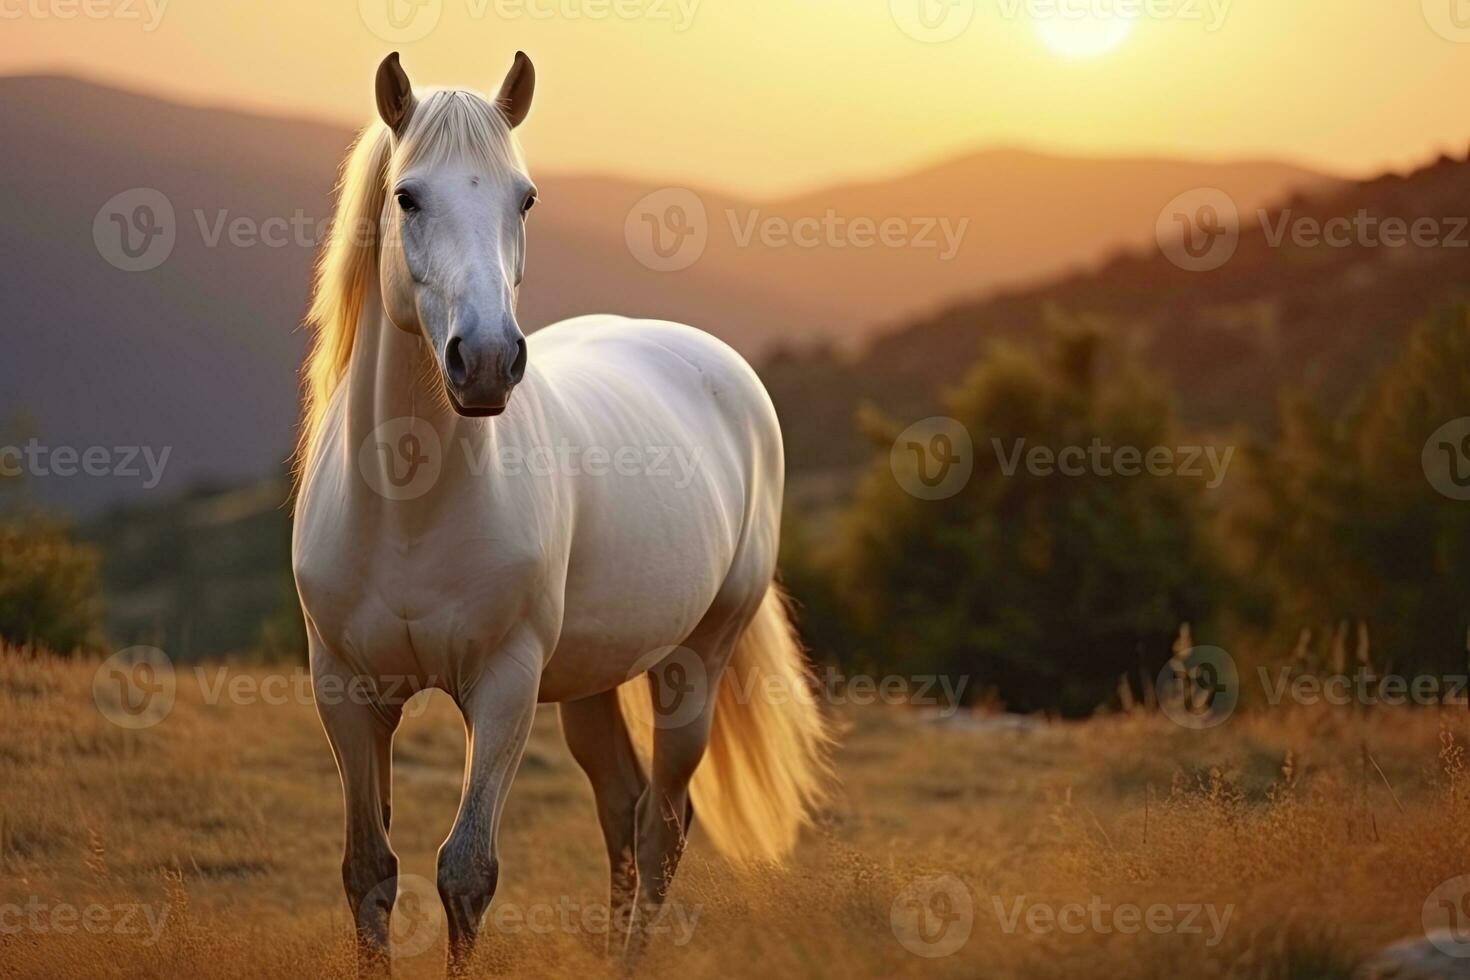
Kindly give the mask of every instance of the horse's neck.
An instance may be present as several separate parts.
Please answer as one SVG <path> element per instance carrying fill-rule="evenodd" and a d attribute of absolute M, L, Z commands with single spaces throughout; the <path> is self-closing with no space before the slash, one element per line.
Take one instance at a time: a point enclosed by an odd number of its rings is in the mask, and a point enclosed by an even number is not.
<path fill-rule="evenodd" d="M 370 289 L 363 303 L 345 378 L 348 435 L 355 440 L 363 439 L 385 422 L 399 418 L 423 418 L 438 430 L 452 420 L 440 417 L 448 414 L 437 404 L 424 384 L 430 353 L 422 340 L 397 329 L 386 318 L 376 289 Z"/>
<path fill-rule="evenodd" d="M 456 482 L 468 484 L 474 462 L 495 449 L 498 434 L 490 419 L 462 418 L 451 409 L 443 392 L 434 387 L 442 383 L 438 367 L 424 339 L 398 329 L 387 318 L 375 287 L 367 291 L 346 373 L 343 433 L 346 451 L 355 463 L 364 445 L 388 444 L 392 448 L 405 433 L 412 432 L 420 445 L 437 440 L 437 451 L 435 490 L 414 501 L 415 506 L 407 507 L 398 502 L 390 509 L 402 515 L 452 501 Z M 370 500 L 382 498 L 358 480 L 353 485 Z"/>

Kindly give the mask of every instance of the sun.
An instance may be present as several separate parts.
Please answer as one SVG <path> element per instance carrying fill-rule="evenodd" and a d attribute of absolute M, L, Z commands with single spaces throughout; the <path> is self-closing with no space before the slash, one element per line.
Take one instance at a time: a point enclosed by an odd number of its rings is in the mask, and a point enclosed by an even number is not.
<path fill-rule="evenodd" d="M 1044 44 L 1056 54 L 1069 58 L 1082 59 L 1099 57 L 1116 49 L 1133 32 L 1134 18 L 1115 15 L 1073 13 L 1071 14 L 1035 18 L 1034 25 Z"/>

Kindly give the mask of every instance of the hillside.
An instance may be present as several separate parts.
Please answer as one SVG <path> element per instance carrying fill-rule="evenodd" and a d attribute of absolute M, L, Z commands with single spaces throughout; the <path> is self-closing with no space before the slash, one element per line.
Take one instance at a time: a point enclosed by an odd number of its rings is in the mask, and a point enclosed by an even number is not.
<path fill-rule="evenodd" d="M 1190 272 L 1175 266 L 1157 247 L 1120 251 L 1093 271 L 965 302 L 880 336 L 852 358 L 829 350 L 787 350 L 765 364 L 763 374 L 785 420 L 790 468 L 808 475 L 860 465 L 871 451 L 853 424 L 859 405 L 868 402 L 897 418 L 916 419 L 938 410 L 940 389 L 959 380 L 989 346 L 1001 340 L 1027 345 L 1040 338 L 1051 313 L 1099 316 L 1126 333 L 1139 357 L 1172 387 L 1182 419 L 1193 427 L 1218 429 L 1242 426 L 1261 434 L 1272 429 L 1282 388 L 1311 393 L 1331 409 L 1344 408 L 1398 348 L 1408 329 L 1437 305 L 1463 296 L 1470 287 L 1470 162 L 1445 157 L 1411 174 L 1386 176 L 1312 195 L 1298 195 L 1270 210 L 1264 223 L 1243 203 L 1240 241 L 1233 258 L 1214 271 Z M 1370 227 L 1388 218 L 1434 221 L 1444 245 L 1384 245 L 1380 232 L 1369 231 L 1345 247 L 1301 244 L 1290 230 L 1275 243 L 1277 229 L 1323 225 L 1340 217 Z"/>
<path fill-rule="evenodd" d="M 785 868 L 738 871 L 713 855 L 697 819 L 672 893 L 669 926 L 639 965 L 639 976 L 688 980 L 735 976 L 1176 978 L 1181 976 L 1344 977 L 1383 943 L 1423 933 L 1425 899 L 1460 867 L 1465 845 L 1464 712 L 1390 707 L 1363 713 L 1325 706 L 1248 712 L 1213 730 L 1187 731 L 1156 713 L 1051 724 L 963 714 L 942 723 L 920 709 L 837 702 L 843 737 L 835 761 L 841 783 Z M 98 664 L 0 651 L 0 778 L 7 790 L 0 854 L 13 926 L 0 932 L 0 955 L 11 977 L 104 976 L 125 979 L 354 977 L 341 873 L 342 797 L 332 757 L 299 667 L 206 665 L 175 671 L 167 717 L 138 731 L 116 726 L 94 704 Z M 503 863 L 479 975 L 596 978 L 618 975 L 605 960 L 607 869 L 591 793 L 548 708 L 539 711 L 498 835 Z M 437 692 L 413 701 L 395 740 L 392 842 L 400 859 L 393 976 L 441 979 L 446 928 L 434 884 L 436 851 L 460 801 L 465 729 L 449 698 Z M 129 913 L 112 928 L 25 930 L 34 908 Z M 1085 910 L 1102 907 L 1102 924 L 1083 929 L 1016 924 L 1022 906 L 1090 922 Z M 1139 928 L 1141 909 L 1160 910 L 1180 929 Z M 916 923 L 918 902 L 929 901 L 938 916 Z M 1382 775 L 1363 778 L 1367 757 Z"/>

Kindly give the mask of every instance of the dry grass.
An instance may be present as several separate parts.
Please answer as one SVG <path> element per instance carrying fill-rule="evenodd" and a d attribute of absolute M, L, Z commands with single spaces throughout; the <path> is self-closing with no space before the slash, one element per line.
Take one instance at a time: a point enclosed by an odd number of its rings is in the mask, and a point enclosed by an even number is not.
<path fill-rule="evenodd" d="M 685 915 L 699 915 L 689 943 L 659 943 L 645 964 L 648 974 L 683 978 L 741 976 L 1307 977 L 1345 975 L 1361 957 L 1390 940 L 1420 932 L 1421 905 L 1438 882 L 1461 872 L 1470 849 L 1470 805 L 1460 751 L 1467 737 L 1465 711 L 1279 709 L 1234 717 L 1219 729 L 1190 733 L 1156 717 L 1116 717 L 1083 724 L 988 730 L 927 724 L 911 711 L 868 708 L 848 711 L 838 799 L 788 870 L 738 878 L 694 838 L 674 894 Z M 177 706 L 161 725 L 133 733 L 106 722 L 90 698 L 94 663 L 72 663 L 0 653 L 0 973 L 7 977 L 228 977 L 349 976 L 348 923 L 340 887 L 341 804 L 335 768 L 309 703 L 206 703 L 191 674 L 181 673 Z M 588 789 L 560 741 L 553 712 L 543 710 L 505 816 L 498 908 L 593 907 L 604 901 L 605 869 Z M 456 812 L 463 749 L 458 717 L 437 698 L 397 738 L 393 837 L 403 873 L 432 878 L 435 852 Z M 1201 934 L 1005 931 L 1002 913 L 1024 895 L 1026 903 L 1210 903 L 1235 907 L 1221 942 Z M 973 932 L 954 955 L 929 960 L 904 950 L 889 923 L 895 900 L 916 878 L 939 872 L 959 877 L 974 900 Z M 522 976 L 615 976 L 598 952 L 600 938 L 575 915 L 572 928 L 506 930 L 486 946 L 483 967 Z M 48 917 L 40 930 L 12 909 L 95 906 L 114 911 L 63 936 Z M 397 962 L 399 977 L 439 976 L 444 938 L 438 929 L 427 952 Z M 435 930 L 437 908 L 409 908 Z M 163 922 L 152 942 L 143 913 Z"/>

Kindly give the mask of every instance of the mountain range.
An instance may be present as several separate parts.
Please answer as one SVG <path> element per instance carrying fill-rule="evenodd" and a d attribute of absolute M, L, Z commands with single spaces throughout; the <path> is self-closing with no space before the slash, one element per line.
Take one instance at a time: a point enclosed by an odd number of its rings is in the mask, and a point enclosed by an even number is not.
<path fill-rule="evenodd" d="M 86 514 L 118 502 L 165 499 L 202 484 L 233 485 L 278 473 L 290 449 L 304 336 L 300 328 L 317 241 L 329 215 L 334 174 L 353 134 L 349 126 L 184 105 L 67 76 L 0 77 L 0 125 L 6 134 L 7 168 L 0 194 L 6 356 L 0 359 L 0 445 L 33 437 L 45 447 L 169 452 L 161 478 L 32 476 L 27 493 L 53 508 Z M 1199 186 L 1218 187 L 1249 208 L 1296 190 L 1339 187 L 1335 178 L 1284 163 L 1073 159 L 1016 150 L 985 151 L 883 181 L 837 186 L 766 202 L 680 182 L 701 213 L 703 249 L 691 263 L 672 272 L 651 267 L 641 236 L 667 217 L 668 186 L 657 181 L 536 172 L 542 202 L 533 214 L 520 319 L 527 330 L 573 314 L 600 310 L 684 320 L 717 334 L 762 365 L 776 347 L 820 343 L 849 351 L 955 301 L 1088 268 L 1119 248 L 1149 242 L 1160 208 L 1178 193 Z M 172 246 L 158 265 L 136 272 L 117 250 L 129 222 L 164 221 L 171 210 Z M 890 356 L 892 348 L 881 343 L 864 356 Z"/>
<path fill-rule="evenodd" d="M 1196 266 L 1174 247 L 1123 248 L 1094 268 L 957 302 L 874 339 L 855 355 L 833 350 L 791 351 L 764 362 L 761 373 L 785 421 L 788 470 L 823 487 L 850 486 L 850 471 L 871 457 L 873 448 L 854 423 L 861 405 L 868 404 L 895 420 L 915 420 L 943 411 L 943 394 L 995 343 L 1035 346 L 1055 321 L 1084 316 L 1125 337 L 1124 348 L 1167 386 L 1182 423 L 1191 431 L 1269 437 L 1276 427 L 1283 392 L 1308 396 L 1330 412 L 1347 411 L 1380 371 L 1400 354 L 1408 331 L 1439 308 L 1470 298 L 1470 160 L 1444 156 L 1410 173 L 1300 192 L 1266 209 L 1238 208 L 1238 238 L 1217 265 Z"/>

